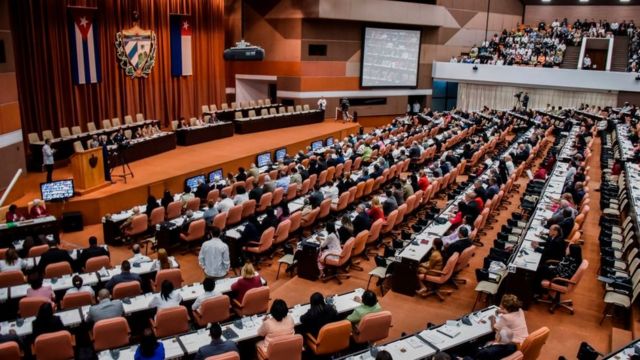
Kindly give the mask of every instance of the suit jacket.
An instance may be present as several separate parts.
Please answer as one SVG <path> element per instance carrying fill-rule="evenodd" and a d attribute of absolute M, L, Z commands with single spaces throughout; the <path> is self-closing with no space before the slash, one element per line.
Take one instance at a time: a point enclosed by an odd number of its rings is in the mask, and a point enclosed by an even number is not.
<path fill-rule="evenodd" d="M 72 267 L 75 263 L 67 251 L 62 249 L 56 248 L 51 248 L 45 252 L 41 257 L 38 267 L 39 271 L 43 274 L 45 269 L 47 265 L 59 262 L 68 262 Z"/>
<path fill-rule="evenodd" d="M 365 211 L 362 211 L 364 212 L 358 214 L 353 221 L 354 230 L 354 234 L 357 234 L 364 230 L 370 230 L 372 223 L 371 219 Z"/>
<path fill-rule="evenodd" d="M 210 344 L 204 346 L 199 349 L 195 357 L 195 360 L 203 360 L 211 356 L 222 354 L 228 352 L 234 351 L 238 351 L 237 345 L 232 340 L 223 341 L 220 339 L 216 340 L 212 340 Z"/>
<path fill-rule="evenodd" d="M 488 196 L 487 190 L 482 186 L 479 188 L 474 188 L 474 191 L 478 197 L 479 197 L 486 203 Z"/>
<path fill-rule="evenodd" d="M 462 238 L 454 242 L 447 247 L 444 252 L 445 258 L 447 261 L 456 251 L 460 256 L 461 252 L 472 245 L 472 241 L 468 238 Z"/>
<path fill-rule="evenodd" d="M 78 257 L 77 263 L 79 268 L 83 268 L 85 265 L 88 259 L 95 257 L 107 255 L 108 257 L 109 253 L 105 248 L 104 248 L 100 246 L 97 246 L 93 247 L 89 247 L 83 250 Z"/>
<path fill-rule="evenodd" d="M 398 204 L 396 199 L 393 195 L 384 201 L 382 205 L 384 215 L 387 216 L 393 211 L 397 209 L 398 208 Z"/>
<path fill-rule="evenodd" d="M 249 192 L 249 196 L 248 194 L 250 200 L 255 200 L 257 204 L 258 203 L 259 203 L 261 198 L 264 193 L 263 189 L 262 188 L 258 186 L 259 187 L 255 187 Z"/>
<path fill-rule="evenodd" d="M 111 292 L 115 286 L 116 285 L 120 283 L 132 281 L 137 281 L 141 283 L 142 285 L 142 281 L 141 278 L 138 274 L 130 273 L 124 273 L 124 272 L 119 274 L 112 277 L 107 283 L 105 287 Z"/>
<path fill-rule="evenodd" d="M 119 300 L 113 300 L 105 299 L 99 303 L 90 307 L 88 315 L 88 320 L 94 322 L 94 323 L 101 320 L 118 317 L 122 316 L 124 312 L 123 303 Z"/>
<path fill-rule="evenodd" d="M 571 217 L 567 217 L 569 218 L 565 218 L 558 224 L 561 228 L 563 233 L 563 239 L 567 239 L 571 232 L 574 226 L 575 220 Z"/>
<path fill-rule="evenodd" d="M 0 334 L 0 344 L 7 342 L 11 342 L 12 341 L 18 343 L 19 346 L 23 345 L 22 344 L 20 339 L 16 334 L 12 334 L 11 333 L 4 335 Z"/>
<path fill-rule="evenodd" d="M 564 240 L 561 236 L 554 238 L 548 237 L 545 243 L 543 248 L 541 247 L 536 248 L 536 252 L 542 253 L 541 260 L 541 264 L 548 260 L 556 260 L 560 261 L 564 257 L 566 250 L 566 244 Z"/>
<path fill-rule="evenodd" d="M 336 309 L 332 306 L 328 305 L 323 305 L 321 308 L 308 310 L 305 314 L 300 317 L 300 320 L 303 327 L 303 331 L 306 333 L 310 333 L 316 337 L 322 327 L 327 324 L 337 320 L 337 313 Z"/>
<path fill-rule="evenodd" d="M 33 331 L 32 335 L 34 339 L 38 336 L 45 333 L 58 332 L 56 331 L 66 330 L 60 318 L 54 315 L 53 318 L 44 320 L 36 318 L 32 324 Z"/>

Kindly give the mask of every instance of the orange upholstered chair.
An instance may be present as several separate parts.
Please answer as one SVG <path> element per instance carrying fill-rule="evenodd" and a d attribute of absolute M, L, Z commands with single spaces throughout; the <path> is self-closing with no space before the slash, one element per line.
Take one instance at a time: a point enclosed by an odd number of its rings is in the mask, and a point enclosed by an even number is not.
<path fill-rule="evenodd" d="M 320 210 L 318 214 L 317 220 L 321 220 L 324 219 L 330 215 L 331 209 L 332 199 L 328 198 L 322 201 L 319 208 Z"/>
<path fill-rule="evenodd" d="M 175 289 L 179 289 L 178 288 L 182 287 L 183 278 L 180 269 L 165 269 L 157 272 L 155 280 L 151 282 L 151 287 L 154 292 L 159 292 L 162 284 L 166 279 L 173 283 Z"/>
<path fill-rule="evenodd" d="M 284 189 L 282 188 L 276 188 L 273 193 L 272 200 L 272 206 L 276 206 L 280 204 L 281 203 L 284 196 Z"/>
<path fill-rule="evenodd" d="M 371 313 L 364 315 L 356 328 L 354 328 L 353 337 L 354 341 L 359 344 L 372 344 L 388 337 L 393 315 L 388 311 L 379 311 L 381 312 Z"/>
<path fill-rule="evenodd" d="M 182 202 L 180 201 L 174 201 L 170 203 L 169 203 L 166 210 L 166 216 L 167 220 L 175 219 L 176 218 L 181 215 L 182 209 Z"/>
<path fill-rule="evenodd" d="M 227 214 L 226 225 L 227 227 L 240 223 L 242 219 L 243 207 L 242 205 L 237 205 L 235 206 L 234 206 L 230 209 L 229 210 Z"/>
<path fill-rule="evenodd" d="M 64 296 L 61 302 L 61 307 L 64 311 L 64 309 L 68 309 L 81 307 L 86 305 L 90 305 L 94 304 L 94 299 L 91 293 L 86 291 L 81 291 L 83 292 L 68 293 Z"/>
<path fill-rule="evenodd" d="M 0 272 L 0 287 L 2 288 L 20 285 L 25 283 L 25 278 L 23 273 L 19 270 L 12 270 L 10 271 Z"/>
<path fill-rule="evenodd" d="M 105 255 L 89 258 L 86 262 L 84 269 L 84 272 L 95 272 L 99 270 L 104 267 L 105 268 L 110 268 L 112 267 L 111 262 L 109 256 Z"/>
<path fill-rule="evenodd" d="M 382 228 L 386 222 L 382 219 L 378 219 L 372 224 L 369 232 L 369 236 L 366 243 L 367 246 L 375 246 L 377 242 L 379 239 Z"/>
<path fill-rule="evenodd" d="M 445 299 L 443 294 L 449 294 L 452 292 L 449 290 L 441 290 L 440 287 L 448 282 L 452 276 L 457 262 L 459 257 L 458 253 L 456 252 L 448 259 L 442 271 L 430 270 L 429 273 L 419 275 L 419 279 L 427 283 L 427 286 L 431 288 L 427 293 L 427 296 L 434 294 L 442 301 Z"/>
<path fill-rule="evenodd" d="M 336 212 L 340 212 L 344 210 L 348 206 L 349 202 L 350 192 L 346 191 L 339 196 L 338 201 L 336 204 L 331 203 L 331 211 Z"/>
<path fill-rule="evenodd" d="M 352 330 L 351 321 L 346 320 L 330 323 L 323 326 L 318 334 L 317 338 L 307 333 L 306 338 L 307 347 L 316 355 L 319 356 L 332 354 L 346 349 L 349 347 L 351 331 Z"/>
<path fill-rule="evenodd" d="M 137 281 L 128 281 L 130 282 L 125 282 L 117 284 L 114 286 L 112 295 L 113 299 L 121 299 L 130 297 L 134 297 L 142 294 L 141 284 Z"/>
<path fill-rule="evenodd" d="M 193 198 L 188 200 L 185 207 L 185 210 L 197 211 L 200 209 L 201 199 L 197 197 L 195 197 Z"/>
<path fill-rule="evenodd" d="M 201 304 L 198 310 L 193 311 L 193 316 L 196 322 L 200 326 L 205 326 L 210 323 L 217 323 L 225 321 L 229 319 L 231 315 L 230 312 L 230 298 L 225 295 L 220 295 L 204 300 Z"/>
<path fill-rule="evenodd" d="M 351 261 L 350 268 L 353 268 L 359 271 L 363 271 L 363 268 L 359 266 L 359 262 L 352 259 L 358 256 L 365 256 L 366 243 L 369 236 L 369 230 L 363 230 L 357 234 L 355 238 L 354 245 L 351 256 L 352 260 Z"/>
<path fill-rule="evenodd" d="M 319 212 L 320 214 L 320 209 L 319 207 L 312 210 L 302 217 L 301 222 L 301 227 L 306 228 L 307 228 L 313 225 L 318 217 Z"/>
<path fill-rule="evenodd" d="M 310 181 L 309 179 L 305 179 L 302 183 L 300 190 L 298 192 L 300 196 L 305 195 L 309 192 L 310 186 Z"/>
<path fill-rule="evenodd" d="M 55 360 L 72 359 L 75 357 L 74 350 L 74 340 L 71 334 L 65 330 L 56 332 L 43 334 L 38 336 L 35 340 L 34 345 L 34 354 L 38 360 Z M 51 350 L 55 348 L 55 352 Z"/>
<path fill-rule="evenodd" d="M 296 211 L 290 215 L 288 219 L 291 223 L 291 225 L 289 230 L 290 234 L 293 234 L 299 230 L 301 226 L 302 218 L 302 212 L 300 211 Z"/>
<path fill-rule="evenodd" d="M 339 284 L 343 284 L 342 283 L 341 279 L 343 279 L 351 277 L 347 274 L 339 274 L 340 269 L 347 266 L 349 261 L 351 257 L 351 254 L 355 244 L 355 238 L 351 238 L 343 245 L 342 250 L 340 255 L 328 254 L 319 260 L 326 266 L 325 270 L 333 270 L 333 274 L 330 275 L 323 278 L 324 283 L 325 282 L 331 279 L 335 279 Z"/>
<path fill-rule="evenodd" d="M 529 335 L 523 342 L 519 350 L 523 353 L 523 360 L 534 360 L 538 359 L 541 353 L 542 348 L 546 342 L 548 338 L 550 331 L 549 327 L 541 327 L 535 331 L 529 334 Z"/>
<path fill-rule="evenodd" d="M 217 355 L 208 357 L 204 360 L 240 360 L 240 356 L 239 356 L 238 352 L 232 351 L 231 352 L 227 352 L 222 354 Z"/>
<path fill-rule="evenodd" d="M 98 321 L 94 325 L 92 334 L 95 352 L 125 346 L 129 344 L 130 329 L 126 319 L 123 317 L 117 317 L 115 318 L 106 319 Z"/>
<path fill-rule="evenodd" d="M 60 277 L 64 275 L 69 275 L 73 273 L 71 266 L 68 262 L 64 261 L 47 265 L 45 269 L 45 275 L 44 273 L 45 278 L 55 278 Z"/>
<path fill-rule="evenodd" d="M 222 231 L 226 226 L 227 212 L 223 212 L 218 214 L 214 217 L 212 226 L 217 228 Z"/>
<path fill-rule="evenodd" d="M 254 255 L 257 260 L 263 255 L 270 251 L 274 239 L 275 227 L 269 227 L 268 229 L 264 230 L 258 243 L 253 242 L 249 242 L 243 249 L 245 251 Z"/>
<path fill-rule="evenodd" d="M 290 201 L 296 198 L 298 193 L 298 184 L 296 183 L 290 183 L 287 190 L 286 199 L 288 201 Z"/>
<path fill-rule="evenodd" d="M 28 253 L 28 257 L 35 257 L 40 256 L 44 253 L 49 249 L 49 246 L 45 244 L 46 245 L 41 245 L 35 246 L 30 248 Z"/>
<path fill-rule="evenodd" d="M 189 318 L 187 309 L 183 306 L 176 306 L 167 308 L 159 309 L 156 314 L 155 319 L 150 319 L 150 324 L 155 335 L 159 338 L 175 335 L 189 331 Z"/>
<path fill-rule="evenodd" d="M 557 277 L 551 280 L 542 280 L 542 287 L 548 290 L 555 296 L 550 300 L 538 300 L 544 302 L 551 303 L 550 311 L 553 313 L 558 306 L 568 309 L 572 315 L 574 312 L 572 299 L 562 300 L 562 295 L 567 295 L 571 294 L 577 285 L 578 285 L 587 269 L 589 264 L 588 260 L 585 259 L 571 278 L 572 279 L 568 279 Z"/>
<path fill-rule="evenodd" d="M 260 201 L 256 210 L 258 212 L 264 212 L 267 208 L 271 206 L 273 195 L 272 193 L 268 192 L 269 193 L 264 193 L 261 197 Z"/>
<path fill-rule="evenodd" d="M 250 289 L 245 294 L 241 303 L 234 299 L 233 301 L 233 305 L 235 313 L 240 316 L 249 316 L 266 312 L 268 308 L 270 292 L 269 287 L 263 285 L 262 287 Z"/>
<path fill-rule="evenodd" d="M 188 245 L 203 239 L 205 235 L 206 225 L 206 221 L 203 219 L 197 219 L 199 220 L 192 221 L 189 225 L 187 233 L 180 233 L 180 239 L 188 244 Z"/>
<path fill-rule="evenodd" d="M 137 236 L 145 233 L 148 229 L 148 216 L 145 214 L 134 215 L 130 227 L 124 230 L 124 235 L 129 238 Z"/>
<path fill-rule="evenodd" d="M 273 246 L 276 247 L 280 245 L 287 240 L 290 232 L 291 224 L 291 220 L 287 219 L 278 224 L 278 226 L 276 229 L 274 236 L 273 242 Z"/>
<path fill-rule="evenodd" d="M 214 189 L 210 191 L 209 191 L 207 195 L 207 202 L 211 202 L 216 203 L 219 197 L 219 191 L 218 189 Z"/>
<path fill-rule="evenodd" d="M 0 344 L 0 359 L 7 360 L 20 360 L 22 357 L 20 348 L 18 343 L 14 341 L 11 341 Z"/>
<path fill-rule="evenodd" d="M 165 219 L 165 215 L 166 211 L 164 207 L 160 206 L 152 210 L 151 214 L 150 215 L 149 221 L 150 226 L 154 227 L 158 224 L 161 224 Z"/>
<path fill-rule="evenodd" d="M 468 267 L 471 259 L 474 255 L 476 250 L 476 245 L 472 245 L 467 248 L 463 250 L 459 257 L 454 269 L 454 273 L 451 280 L 451 284 L 457 287 L 457 284 L 466 284 L 467 280 L 462 278 L 458 278 L 458 274 Z"/>
<path fill-rule="evenodd" d="M 259 360 L 300 360 L 302 356 L 303 344 L 303 337 L 299 334 L 295 334 L 293 335 L 288 335 L 276 337 L 269 342 L 266 353 L 259 347 L 257 352 Z"/>
<path fill-rule="evenodd" d="M 38 312 L 41 306 L 46 303 L 50 303 L 50 299 L 45 298 L 41 297 L 26 297 L 19 300 L 19 313 L 20 317 L 25 318 L 35 316 Z"/>
<path fill-rule="evenodd" d="M 391 212 L 386 218 L 386 220 L 380 232 L 382 237 L 383 236 L 391 233 L 396 224 L 396 219 L 397 221 L 399 212 L 398 209 L 397 209 Z"/>
<path fill-rule="evenodd" d="M 256 202 L 253 198 L 249 200 L 245 201 L 241 204 L 242 206 L 242 212 L 241 216 L 243 219 L 247 218 L 255 213 L 256 206 Z"/>

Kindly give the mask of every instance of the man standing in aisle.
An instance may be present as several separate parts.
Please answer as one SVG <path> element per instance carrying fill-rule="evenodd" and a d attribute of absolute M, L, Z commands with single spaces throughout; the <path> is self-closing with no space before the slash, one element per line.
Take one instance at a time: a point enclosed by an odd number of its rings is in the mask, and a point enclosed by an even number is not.
<path fill-rule="evenodd" d="M 317 103 L 318 109 L 318 110 L 323 111 L 326 109 L 327 102 L 325 98 L 322 96 L 321 96 Z"/>
<path fill-rule="evenodd" d="M 204 272 L 206 277 L 216 279 L 220 279 L 226 276 L 230 266 L 229 247 L 220 238 L 220 230 L 214 227 L 210 229 L 211 239 L 203 243 L 198 257 L 198 261 Z"/>
<path fill-rule="evenodd" d="M 46 182 L 52 182 L 52 176 L 54 165 L 54 156 L 55 150 L 51 148 L 51 139 L 45 139 L 45 143 L 42 149 L 43 166 L 47 173 L 47 178 Z"/>

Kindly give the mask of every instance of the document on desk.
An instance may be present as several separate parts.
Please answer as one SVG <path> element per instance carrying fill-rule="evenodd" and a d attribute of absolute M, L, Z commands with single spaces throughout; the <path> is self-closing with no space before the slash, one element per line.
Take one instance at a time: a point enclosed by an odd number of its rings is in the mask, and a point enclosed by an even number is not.
<path fill-rule="evenodd" d="M 0 302 L 6 302 L 8 299 L 8 288 L 4 287 L 6 288 L 0 288 Z"/>
<path fill-rule="evenodd" d="M 174 359 L 183 357 L 185 355 L 180 344 L 176 338 L 171 338 L 167 339 L 160 340 L 163 344 L 165 352 L 165 359 Z"/>
<path fill-rule="evenodd" d="M 59 317 L 64 325 L 64 326 L 71 327 L 77 326 L 82 323 L 82 317 L 81 319 L 80 309 L 70 309 L 72 310 L 58 312 L 58 313 L 54 314 Z"/>
<path fill-rule="evenodd" d="M 27 291 L 30 286 L 28 284 L 24 284 L 22 285 L 14 286 L 10 288 L 10 297 L 13 299 L 25 297 L 27 293 Z"/>
<path fill-rule="evenodd" d="M 423 330 L 419 335 L 428 342 L 433 345 L 438 346 L 448 341 L 445 337 L 446 336 L 440 334 L 436 331 L 432 330 Z"/>
<path fill-rule="evenodd" d="M 459 327 L 454 326 L 444 325 L 436 329 L 437 332 L 446 336 L 450 338 L 454 338 L 460 334 L 461 332 L 459 328 Z"/>
<path fill-rule="evenodd" d="M 200 329 L 198 331 L 181 336 L 180 337 L 180 341 L 183 345 L 188 354 L 192 354 L 197 352 L 199 348 L 210 343 L 211 339 L 209 333 L 206 329 Z"/>

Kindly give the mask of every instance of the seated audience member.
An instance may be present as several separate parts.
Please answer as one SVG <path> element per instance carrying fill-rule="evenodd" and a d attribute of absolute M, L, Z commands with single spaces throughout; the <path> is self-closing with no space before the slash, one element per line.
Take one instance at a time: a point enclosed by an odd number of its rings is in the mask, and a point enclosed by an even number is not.
<path fill-rule="evenodd" d="M 244 186 L 237 186 L 235 192 L 236 190 L 236 194 L 233 199 L 234 205 L 240 205 L 246 201 L 249 200 L 249 195 L 246 190 Z"/>
<path fill-rule="evenodd" d="M 265 178 L 263 187 L 263 191 L 266 193 L 272 193 L 275 191 L 276 187 L 276 182 L 269 177 L 269 175 L 266 175 Z"/>
<path fill-rule="evenodd" d="M 490 319 L 492 325 L 496 332 L 500 331 L 504 328 L 508 328 L 513 333 L 512 341 L 517 344 L 521 344 L 529 335 L 524 312 L 521 307 L 521 303 L 515 295 L 510 294 L 506 294 L 502 297 L 499 309 L 496 312 L 496 316 L 491 316 Z"/>
<path fill-rule="evenodd" d="M 91 236 L 88 241 L 89 247 L 81 251 L 78 257 L 77 262 L 79 268 L 84 268 L 88 259 L 95 257 L 102 256 L 109 256 L 109 252 L 103 247 L 98 245 L 98 241 L 95 236 Z"/>
<path fill-rule="evenodd" d="M 410 196 L 414 194 L 414 189 L 412 181 L 412 177 L 407 177 L 407 178 L 402 186 L 402 190 L 404 199 L 408 199 Z"/>
<path fill-rule="evenodd" d="M 141 340 L 140 338 L 140 344 L 136 350 L 134 356 L 134 360 L 165 360 L 165 350 L 162 342 L 158 341 L 155 335 L 151 329 L 148 328 L 144 330 Z"/>
<path fill-rule="evenodd" d="M 40 199 L 35 199 L 31 208 L 29 215 L 31 219 L 34 219 L 48 216 L 49 214 L 48 212 L 42 203 Z"/>
<path fill-rule="evenodd" d="M 244 246 L 251 242 L 259 242 L 260 237 L 262 232 L 262 226 L 257 218 L 258 217 L 254 214 L 248 218 L 242 231 L 240 235 L 239 244 L 240 246 Z"/>
<path fill-rule="evenodd" d="M 484 188 L 483 183 L 481 180 L 476 180 L 474 183 L 474 187 L 473 191 L 476 195 L 477 198 L 481 199 L 483 205 L 488 199 L 489 199 L 488 194 L 486 189 Z"/>
<path fill-rule="evenodd" d="M 320 253 L 318 257 L 318 267 L 321 273 L 321 277 L 325 277 L 326 275 L 324 272 L 324 263 L 323 263 L 327 256 L 334 256 L 339 257 L 342 250 L 340 240 L 336 231 L 335 227 L 335 223 L 330 222 L 326 224 L 325 230 L 327 234 L 326 237 L 318 236 L 317 238 L 320 242 Z"/>
<path fill-rule="evenodd" d="M 450 234 L 442 237 L 442 239 L 444 246 L 447 246 L 459 240 L 460 238 L 460 233 L 458 230 L 464 226 L 467 230 L 469 234 L 470 234 L 472 230 L 473 221 L 471 217 L 472 216 L 466 216 L 462 218 L 462 222 L 459 227 Z"/>
<path fill-rule="evenodd" d="M 312 208 L 316 208 L 320 206 L 321 203 L 324 199 L 324 195 L 322 191 L 320 191 L 320 186 L 317 182 L 314 187 L 314 190 L 310 195 L 308 199 L 310 204 Z"/>
<path fill-rule="evenodd" d="M 46 252 L 42 254 L 40 260 L 38 264 L 38 269 L 43 275 L 45 272 L 45 270 L 48 265 L 60 262 L 67 262 L 71 265 L 75 264 L 73 260 L 67 251 L 59 248 L 57 242 L 53 239 L 48 242 L 49 249 Z"/>
<path fill-rule="evenodd" d="M 172 282 L 168 280 L 164 280 L 161 285 L 161 289 L 160 293 L 155 295 L 149 304 L 149 307 L 154 307 L 158 309 L 170 308 L 171 307 L 179 306 L 182 301 L 182 298 L 179 291 L 175 290 L 174 286 Z"/>
<path fill-rule="evenodd" d="M 449 222 L 450 221 L 452 227 L 455 227 L 461 224 L 465 216 L 466 210 L 466 203 L 463 201 L 459 201 L 457 205 L 457 211 L 454 216 L 450 216 Z"/>
<path fill-rule="evenodd" d="M 278 222 L 279 223 L 290 218 L 290 209 L 287 201 L 283 199 L 283 200 L 280 204 L 276 209 L 276 214 Z"/>
<path fill-rule="evenodd" d="M 17 251 L 13 248 L 8 248 L 5 254 L 4 260 L 0 260 L 0 272 L 12 271 L 19 270 L 23 270 L 27 268 L 28 262 L 19 257 Z"/>
<path fill-rule="evenodd" d="M 381 204 L 380 201 L 379 197 L 376 196 L 375 195 L 371 201 L 371 206 L 367 213 L 367 214 L 370 219 L 372 223 L 379 219 L 385 220 L 385 214 Z"/>
<path fill-rule="evenodd" d="M 443 242 L 441 238 L 434 238 L 428 261 L 420 264 L 418 270 L 418 275 L 422 275 L 427 274 L 432 270 L 441 271 L 444 265 L 442 253 L 443 246 Z M 420 289 L 415 292 L 420 295 L 426 295 L 428 290 L 419 278 Z"/>
<path fill-rule="evenodd" d="M 30 288 L 28 288 L 26 293 L 26 297 L 37 297 L 49 300 L 53 304 L 56 300 L 54 291 L 50 285 L 43 285 L 43 279 L 41 275 L 37 273 L 32 273 L 29 277 Z"/>
<path fill-rule="evenodd" d="M 219 213 L 228 212 L 231 208 L 235 206 L 234 201 L 224 192 L 220 194 L 220 201 L 218 202 L 216 206 Z"/>
<path fill-rule="evenodd" d="M 358 324 L 364 315 L 371 313 L 378 312 L 382 310 L 382 309 L 377 300 L 376 294 L 371 291 L 365 290 L 361 297 L 356 296 L 353 300 L 362 304 L 355 308 L 351 314 L 347 318 L 354 326 Z"/>
<path fill-rule="evenodd" d="M 105 289 L 101 289 L 98 293 L 97 298 L 97 304 L 91 306 L 88 314 L 87 321 L 95 323 L 101 320 L 123 316 L 124 312 L 124 308 L 122 302 L 119 300 L 112 300 L 109 290 Z"/>
<path fill-rule="evenodd" d="M 15 329 L 11 328 L 8 330 L 2 329 L 1 324 L 0 325 L 0 344 L 6 343 L 9 342 L 16 342 L 19 346 L 21 349 L 23 346 L 22 341 L 18 335 L 17 334 Z"/>
<path fill-rule="evenodd" d="M 157 208 L 160 207 L 157 200 L 153 195 L 149 195 L 148 199 L 147 197 L 147 202 L 145 210 L 145 214 L 150 218 L 152 211 Z"/>
<path fill-rule="evenodd" d="M 80 292 L 86 292 L 90 294 L 91 294 L 92 299 L 93 298 L 95 294 L 93 289 L 91 286 L 85 285 L 83 283 L 83 279 L 82 277 L 78 275 L 74 275 L 72 279 L 72 284 L 73 286 L 66 291 L 65 294 L 77 293 Z"/>
<path fill-rule="evenodd" d="M 250 192 L 248 196 L 250 200 L 255 200 L 258 205 L 261 199 L 261 198 L 264 193 L 264 191 L 262 187 L 257 184 L 259 184 L 258 180 L 254 180 L 253 187 Z"/>
<path fill-rule="evenodd" d="M 33 330 L 32 335 L 34 339 L 42 334 L 60 331 L 65 329 L 60 317 L 54 315 L 54 310 L 52 304 L 47 302 L 42 304 L 39 309 L 35 319 L 32 324 L 32 328 Z"/>
<path fill-rule="evenodd" d="M 167 252 L 165 248 L 159 248 L 157 254 L 157 259 L 160 271 L 161 270 L 168 269 L 172 269 L 172 264 Z"/>
<path fill-rule="evenodd" d="M 214 279 L 206 277 L 202 282 L 203 286 L 204 292 L 198 296 L 192 305 L 192 310 L 197 311 L 200 307 L 203 301 L 216 296 L 220 295 L 215 289 L 216 282 Z"/>
<path fill-rule="evenodd" d="M 292 335 L 294 334 L 294 329 L 295 323 L 292 317 L 288 313 L 288 307 L 284 300 L 280 299 L 276 299 L 272 304 L 268 315 L 264 318 L 263 322 L 257 331 L 258 336 L 264 337 L 264 340 L 258 342 L 256 346 L 266 354 L 268 348 L 269 342 L 281 336 Z"/>
<path fill-rule="evenodd" d="M 289 176 L 290 180 L 290 184 L 296 183 L 298 186 L 301 186 L 303 181 L 302 177 L 297 168 L 294 166 L 293 168 L 292 166 L 290 173 L 292 174 Z"/>
<path fill-rule="evenodd" d="M 205 221 L 208 226 L 212 226 L 214 218 L 218 215 L 218 211 L 213 201 L 209 201 L 207 205 L 207 209 L 203 212 L 203 217 Z"/>
<path fill-rule="evenodd" d="M 315 291 L 310 298 L 310 306 L 306 313 L 301 316 L 300 320 L 304 333 L 308 333 L 316 337 L 323 326 L 332 322 L 337 321 L 338 317 L 336 309 L 333 306 L 326 304 L 325 299 L 321 293 Z"/>
<path fill-rule="evenodd" d="M 368 214 L 364 205 L 360 204 L 356 207 L 356 212 L 357 214 L 353 221 L 353 234 L 357 234 L 364 230 L 370 230 L 372 223 L 372 221 Z"/>
<path fill-rule="evenodd" d="M 394 193 L 390 190 L 386 190 L 385 195 L 386 195 L 386 199 L 384 201 L 382 205 L 382 209 L 385 217 L 387 217 L 390 213 L 398 208 L 398 203 L 397 199 L 394 195 Z"/>
<path fill-rule="evenodd" d="M 263 232 L 269 228 L 270 227 L 278 228 L 277 227 L 279 222 L 277 216 L 275 215 L 275 211 L 272 207 L 268 207 L 265 211 L 265 216 L 262 221 L 260 225 L 260 231 Z"/>
<path fill-rule="evenodd" d="M 167 190 L 165 190 L 163 194 L 163 196 L 161 200 L 161 205 L 166 209 L 168 205 L 174 201 L 174 198 L 172 194 Z"/>
<path fill-rule="evenodd" d="M 204 360 L 210 357 L 234 351 L 239 352 L 238 348 L 235 342 L 231 340 L 222 340 L 222 327 L 217 323 L 213 323 L 215 324 L 211 324 L 210 330 L 210 334 L 211 340 L 210 344 L 200 347 L 198 351 L 195 356 L 194 360 Z"/>
<path fill-rule="evenodd" d="M 136 266 L 139 264 L 145 263 L 147 262 L 151 262 L 151 258 L 147 256 L 141 254 L 141 248 L 139 244 L 134 244 L 131 249 L 133 254 L 133 256 L 127 260 L 132 264 L 130 265 Z"/>
<path fill-rule="evenodd" d="M 230 267 L 229 246 L 220 239 L 220 229 L 214 227 L 210 229 L 211 239 L 204 242 L 201 247 L 198 257 L 199 266 L 203 269 L 206 277 L 211 277 L 215 279 L 225 277 Z"/>
<path fill-rule="evenodd" d="M 248 176 L 244 168 L 243 167 L 239 167 L 238 170 L 238 172 L 235 177 L 236 181 L 246 181 L 248 177 Z"/>
<path fill-rule="evenodd" d="M 487 192 L 486 190 L 487 199 L 493 199 L 494 196 L 499 193 L 500 189 L 500 188 L 495 177 L 494 178 L 493 176 L 489 178 Z"/>
<path fill-rule="evenodd" d="M 231 290 L 233 291 L 235 299 L 241 303 L 243 300 L 244 296 L 249 289 L 257 288 L 262 286 L 262 280 L 260 276 L 256 274 L 254 267 L 251 263 L 246 263 L 243 267 L 241 271 L 241 277 L 231 286 Z"/>
<path fill-rule="evenodd" d="M 11 204 L 6 214 L 6 222 L 8 223 L 21 221 L 25 220 L 25 216 L 19 213 L 18 212 L 17 207 L 15 204 Z"/>
<path fill-rule="evenodd" d="M 132 215 L 127 218 L 120 226 L 120 229 L 122 233 L 123 233 L 131 228 L 133 224 L 133 218 L 141 214 L 140 207 L 136 206 L 132 208 Z"/>
<path fill-rule="evenodd" d="M 354 231 L 354 225 L 351 220 L 348 214 L 342 216 L 340 220 L 341 224 L 340 228 L 338 230 L 339 239 L 341 244 L 343 244 L 347 241 L 353 236 L 358 235 Z"/>
<path fill-rule="evenodd" d="M 182 195 L 180 197 L 180 201 L 182 202 L 183 208 L 186 208 L 187 204 L 188 201 L 194 198 L 195 198 L 195 196 L 192 192 L 192 191 L 191 187 L 186 184 L 185 183 Z"/>
<path fill-rule="evenodd" d="M 423 192 L 426 191 L 430 183 L 428 178 L 427 175 L 426 171 L 422 170 L 420 170 L 419 174 L 418 185 L 419 187 Z"/>
<path fill-rule="evenodd" d="M 404 204 L 405 199 L 404 197 L 404 193 L 402 188 L 402 184 L 399 182 L 395 182 L 393 185 L 393 189 L 392 194 L 396 201 L 396 204 L 399 206 L 403 204 Z"/>
<path fill-rule="evenodd" d="M 462 226 L 458 228 L 458 240 L 446 246 L 444 252 L 444 256 L 445 262 L 455 253 L 461 254 L 465 249 L 469 247 L 473 244 L 469 237 L 469 232 L 468 228 Z"/>
<path fill-rule="evenodd" d="M 252 163 L 250 166 L 248 171 L 247 172 L 247 177 L 253 177 L 256 179 L 258 179 L 260 172 L 259 168 L 257 167 L 255 163 Z"/>
<path fill-rule="evenodd" d="M 496 332 L 495 340 L 488 343 L 484 346 L 476 350 L 474 356 L 466 356 L 463 360 L 485 360 L 502 359 L 512 354 L 517 351 L 518 347 L 513 341 L 513 332 L 508 328 L 505 327 Z"/>
<path fill-rule="evenodd" d="M 541 245 L 537 242 L 532 242 L 531 245 L 537 253 L 542 253 L 541 260 L 542 264 L 548 260 L 555 260 L 559 261 L 564 257 L 565 253 L 566 245 L 562 231 L 559 225 L 552 225 L 549 230 L 545 243 Z"/>
<path fill-rule="evenodd" d="M 572 244 L 567 247 L 567 254 L 558 262 L 546 262 L 541 270 L 543 279 L 551 280 L 557 277 L 561 278 L 570 279 L 576 272 L 582 262 L 582 249 L 580 245 L 576 244 Z"/>
<path fill-rule="evenodd" d="M 198 184 L 194 196 L 202 200 L 206 200 L 209 190 L 209 188 L 207 184 L 202 180 L 198 180 Z"/>
<path fill-rule="evenodd" d="M 132 281 L 137 281 L 142 285 L 142 281 L 140 275 L 136 274 L 130 272 L 131 268 L 131 263 L 127 260 L 122 262 L 120 270 L 121 270 L 120 274 L 115 275 L 109 280 L 105 286 L 111 292 L 115 286 L 120 283 Z"/>
<path fill-rule="evenodd" d="M 291 180 L 289 176 L 287 174 L 284 170 L 280 172 L 280 177 L 277 179 L 276 184 L 276 188 L 282 188 L 285 193 L 288 191 L 288 188 L 291 182 Z"/>

